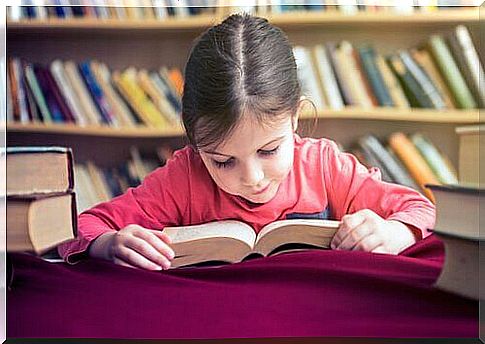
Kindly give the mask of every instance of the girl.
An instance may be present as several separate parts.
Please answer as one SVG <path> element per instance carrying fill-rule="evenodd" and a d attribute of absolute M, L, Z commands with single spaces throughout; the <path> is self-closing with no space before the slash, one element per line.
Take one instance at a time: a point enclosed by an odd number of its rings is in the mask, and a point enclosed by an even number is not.
<path fill-rule="evenodd" d="M 110 260 L 117 264 L 153 270 L 168 269 L 174 256 L 169 239 L 163 232 L 163 227 L 189 225 L 227 219 L 243 220 L 259 231 L 266 223 L 287 218 L 331 218 L 341 220 L 341 225 L 331 244 L 332 249 L 355 250 L 396 254 L 429 234 L 427 229 L 433 227 L 435 219 L 434 205 L 416 191 L 397 185 L 381 182 L 379 170 L 365 168 L 354 156 L 340 151 L 335 143 L 327 139 L 300 138 L 296 133 L 302 101 L 292 48 L 284 33 L 264 19 L 245 14 L 230 16 L 220 24 L 209 29 L 198 38 L 190 54 L 185 70 L 185 82 L 183 98 L 183 122 L 190 145 L 176 152 L 167 164 L 147 176 L 141 185 L 108 202 L 100 204 L 79 215 L 79 238 L 59 246 L 59 252 L 66 261 L 72 262 L 84 255 Z"/>

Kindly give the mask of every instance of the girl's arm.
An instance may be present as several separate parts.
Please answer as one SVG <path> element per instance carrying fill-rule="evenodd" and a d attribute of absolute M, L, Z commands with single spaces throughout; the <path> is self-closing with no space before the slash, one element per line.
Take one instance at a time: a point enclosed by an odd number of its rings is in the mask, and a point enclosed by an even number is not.
<path fill-rule="evenodd" d="M 168 225 L 180 225 L 187 214 L 190 187 L 188 179 L 187 166 L 188 162 L 187 155 L 182 151 L 168 161 L 166 166 L 158 169 L 146 177 L 142 184 L 135 188 L 130 188 L 126 193 L 107 202 L 102 203 L 82 213 L 78 219 L 78 234 L 75 240 L 62 244 L 58 248 L 60 255 L 67 261 L 71 263 L 89 254 L 95 257 L 113 260 L 117 259 L 113 252 L 107 249 L 108 243 L 112 246 L 119 244 L 120 238 L 124 240 L 128 237 L 131 246 L 140 246 L 140 242 L 132 237 L 143 237 L 143 241 L 148 242 L 156 250 L 160 250 L 170 255 L 170 250 L 164 236 L 159 235 L 164 227 Z M 141 250 L 150 251 L 150 247 L 141 248 Z M 157 262 L 162 263 L 163 259 Z"/>
<path fill-rule="evenodd" d="M 417 191 L 397 184 L 383 182 L 380 178 L 380 173 L 377 168 L 368 169 L 364 166 L 351 154 L 340 152 L 335 143 L 328 141 L 322 149 L 322 165 L 324 169 L 324 177 L 330 205 L 335 218 L 342 219 L 342 225 L 334 239 L 333 246 L 337 248 L 373 250 L 380 252 L 398 253 L 418 240 L 429 235 L 429 229 L 434 227 L 435 219 L 435 207 L 430 201 Z"/>

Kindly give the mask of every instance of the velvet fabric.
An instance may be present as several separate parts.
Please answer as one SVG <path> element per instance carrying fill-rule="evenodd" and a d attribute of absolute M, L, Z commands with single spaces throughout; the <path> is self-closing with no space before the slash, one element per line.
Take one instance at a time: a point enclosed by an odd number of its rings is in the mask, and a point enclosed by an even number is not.
<path fill-rule="evenodd" d="M 432 235 L 397 256 L 359 252 L 324 250 L 301 251 L 224 266 L 177 269 L 161 272 L 144 271 L 118 266 L 106 261 L 88 259 L 75 265 L 48 263 L 28 254 L 11 254 L 14 270 L 13 284 L 7 294 L 7 337 L 158 338 L 224 338 L 352 336 L 365 337 L 478 337 L 478 302 L 469 300 L 437 290 L 432 287 L 440 272 L 444 257 L 443 244 Z"/>

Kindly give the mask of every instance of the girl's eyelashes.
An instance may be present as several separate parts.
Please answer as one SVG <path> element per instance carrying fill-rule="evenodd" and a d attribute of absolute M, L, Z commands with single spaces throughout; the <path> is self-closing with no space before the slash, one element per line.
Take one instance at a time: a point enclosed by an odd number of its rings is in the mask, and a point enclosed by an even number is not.
<path fill-rule="evenodd" d="M 232 167 L 235 163 L 235 162 L 234 158 L 230 158 L 225 161 L 223 161 L 213 160 L 214 165 L 218 168 L 228 168 Z M 259 150 L 258 153 L 263 156 L 269 156 L 273 155 L 277 153 L 280 147 L 281 146 L 278 146 L 270 150 Z"/>
<path fill-rule="evenodd" d="M 267 156 L 267 155 L 271 155 L 275 154 L 279 150 L 280 146 L 278 146 L 273 149 L 269 150 L 259 150 L 259 154 Z"/>
<path fill-rule="evenodd" d="M 217 168 L 226 168 L 231 167 L 234 161 L 233 158 L 230 158 L 230 159 L 220 162 L 222 161 L 213 160 L 214 163 Z"/>

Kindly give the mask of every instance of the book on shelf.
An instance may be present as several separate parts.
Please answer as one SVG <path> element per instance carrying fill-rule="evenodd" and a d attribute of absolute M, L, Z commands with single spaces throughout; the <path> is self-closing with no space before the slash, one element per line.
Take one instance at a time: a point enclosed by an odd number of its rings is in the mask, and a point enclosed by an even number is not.
<path fill-rule="evenodd" d="M 191 226 L 179 227 L 165 227 L 162 232 L 169 236 L 172 242 L 171 246 L 175 252 L 175 256 L 170 267 L 174 268 L 206 262 L 224 262 L 233 263 L 241 261 L 253 255 L 267 256 L 290 251 L 313 248 L 328 249 L 331 241 L 339 226 L 339 222 L 326 220 L 293 219 L 276 221 L 267 225 L 256 235 L 252 227 L 240 221 L 227 220 Z"/>
<path fill-rule="evenodd" d="M 38 195 L 56 193 L 64 193 L 72 190 L 74 184 L 73 158 L 71 149 L 63 147 L 52 147 L 7 147 L 6 151 L 7 171 L 7 196 L 14 195 L 18 196 L 25 195 Z"/>
<path fill-rule="evenodd" d="M 358 50 L 362 67 L 366 75 L 370 85 L 373 93 L 377 99 L 379 106 L 386 106 L 390 107 L 395 105 L 392 99 L 388 88 L 385 83 L 382 75 L 378 67 L 376 59 L 376 53 L 373 47 L 369 46 L 361 46 Z"/>
<path fill-rule="evenodd" d="M 324 93 L 330 108 L 338 110 L 343 108 L 344 106 L 343 100 L 339 90 L 338 85 L 335 74 L 330 62 L 327 49 L 323 44 L 318 44 L 313 47 L 312 54 L 316 68 L 317 74 L 317 78 L 320 82 L 320 86 Z"/>
<path fill-rule="evenodd" d="M 450 89 L 458 108 L 468 109 L 478 107 L 471 93 L 469 88 L 464 79 L 443 37 L 436 35 L 432 35 L 428 42 L 429 48 L 436 63 Z"/>
<path fill-rule="evenodd" d="M 440 182 L 443 184 L 457 184 L 458 180 L 456 172 L 447 158 L 430 142 L 428 138 L 423 135 L 419 133 L 415 133 L 410 135 L 410 139 L 419 152 Z"/>
<path fill-rule="evenodd" d="M 109 1 L 97 0 L 95 1 L 78 1 L 74 2 L 58 1 L 55 7 L 39 5 L 35 6 L 13 5 L 7 7 L 7 19 L 14 21 L 29 19 L 42 19 L 55 18 L 67 20 L 74 18 L 88 18 L 104 20 L 108 19 L 125 20 L 165 20 L 169 18 L 188 18 L 203 15 L 214 15 L 221 17 L 234 13 L 246 12 L 259 15 L 316 12 L 330 12 L 343 15 L 355 15 L 361 12 L 378 13 L 392 13 L 408 15 L 419 12 L 428 12 L 449 7 L 456 8 L 462 6 L 478 6 L 472 1 L 441 0 L 437 1 L 415 1 L 409 0 L 397 2 L 391 2 L 379 5 L 374 2 L 369 2 L 341 0 L 330 2 L 312 0 L 296 1 L 255 0 L 243 2 L 236 0 L 201 0 L 195 3 L 189 0 L 141 0 L 125 1 L 117 0 Z"/>
<path fill-rule="evenodd" d="M 298 46 L 293 46 L 293 54 L 294 54 L 297 67 L 297 73 L 302 89 L 303 95 L 307 96 L 314 102 L 317 109 L 319 110 L 323 109 L 327 107 L 326 100 L 324 99 L 323 92 L 317 79 L 317 72 L 312 63 L 312 60 L 310 52 L 306 47 Z"/>
<path fill-rule="evenodd" d="M 359 139 L 358 142 L 359 146 L 369 155 L 373 156 L 382 170 L 385 170 L 391 181 L 418 190 L 419 188 L 400 161 L 393 156 L 384 146 L 376 136 L 369 134 Z"/>
<path fill-rule="evenodd" d="M 427 185 L 432 191 L 436 200 L 436 209 L 437 215 L 435 227 L 433 231 L 443 242 L 445 247 L 445 259 L 442 270 L 435 284 L 437 288 L 469 298 L 476 299 L 485 299 L 485 293 L 483 287 L 485 277 L 481 270 L 485 264 L 485 235 L 480 228 L 480 205 L 484 200 L 484 190 L 476 187 L 461 185 Z"/>
<path fill-rule="evenodd" d="M 483 132 L 485 132 L 485 126 L 477 124 L 478 125 L 469 125 L 457 127 L 455 130 L 459 137 L 459 151 L 458 174 L 460 183 L 471 184 L 484 185 L 485 181 L 485 169 L 482 164 L 485 159 L 485 139 L 483 136 Z"/>
<path fill-rule="evenodd" d="M 77 227 L 76 197 L 73 191 L 74 185 L 74 175 L 72 153 L 69 148 L 59 147 L 7 147 L 6 152 L 6 161 L 7 165 L 6 176 L 8 181 L 6 189 L 7 209 L 8 216 L 6 220 L 7 236 L 7 251 L 31 251 L 41 255 L 62 242 L 75 238 Z"/>
<path fill-rule="evenodd" d="M 409 138 L 403 132 L 396 132 L 391 134 L 388 140 L 390 146 L 406 168 L 416 183 L 430 200 L 434 202 L 433 193 L 424 186 L 427 184 L 441 184 L 427 163 Z"/>
<path fill-rule="evenodd" d="M 479 104 L 481 108 L 485 108 L 485 73 L 477 51 L 469 31 L 464 25 L 458 25 L 454 30 L 452 34 L 447 38 L 453 55 L 462 74 L 474 97 L 474 100 Z"/>

